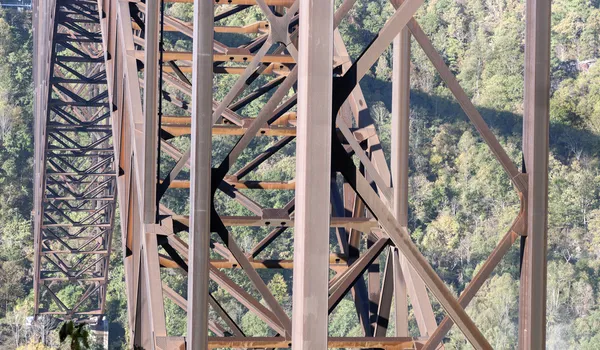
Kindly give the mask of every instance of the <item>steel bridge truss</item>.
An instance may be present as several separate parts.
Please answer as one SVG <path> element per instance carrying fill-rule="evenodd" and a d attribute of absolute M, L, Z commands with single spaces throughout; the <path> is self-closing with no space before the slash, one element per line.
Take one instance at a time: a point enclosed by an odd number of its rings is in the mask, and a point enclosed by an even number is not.
<path fill-rule="evenodd" d="M 43 152 L 39 153 L 37 161 L 42 165 L 40 187 L 35 189 L 41 198 L 39 203 L 36 229 L 35 284 L 35 307 L 38 314 L 54 315 L 66 319 L 79 319 L 103 315 L 108 274 L 108 267 L 116 201 L 116 176 L 112 138 L 111 114 L 106 83 L 105 61 L 99 23 L 98 3 L 91 1 L 79 1 L 59 0 L 56 5 L 49 70 L 49 82 L 46 117 L 38 119 L 37 123 L 43 123 L 43 132 L 38 142 L 43 145 Z"/>
<path fill-rule="evenodd" d="M 332 0 L 259 0 L 195 1 L 193 20 L 177 17 L 167 1 L 167 11 L 158 0 L 132 1 L 100 0 L 99 11 L 105 62 L 107 94 L 111 112 L 115 160 L 107 157 L 106 169 L 119 169 L 117 183 L 127 291 L 129 327 L 134 344 L 149 349 L 272 348 L 322 349 L 332 348 L 436 349 L 454 323 L 476 349 L 492 348 L 464 310 L 516 240 L 520 239 L 523 250 L 520 305 L 520 349 L 540 349 L 545 342 L 545 264 L 547 191 L 549 56 L 549 1 L 527 1 L 527 17 L 524 143 L 525 173 L 513 163 L 413 16 L 424 0 L 390 0 L 396 11 L 358 58 L 349 57 L 338 27 L 357 1 L 345 0 L 335 7 Z M 457 300 L 412 241 L 408 227 L 408 163 L 410 67 L 410 37 L 421 47 L 509 178 L 521 202 L 521 210 L 512 225 Z M 394 54 L 391 168 L 386 162 L 377 132 L 359 83 L 390 44 Z M 347 296 L 352 297 L 364 337 L 327 337 L 328 317 Z M 293 314 L 289 314 L 269 287 L 267 269 L 293 269 Z M 165 302 L 174 303 L 188 313 L 188 336 L 167 333 Z M 234 311 L 241 309 L 252 314 L 270 330 L 264 337 L 248 337 Z M 280 181 L 265 180 L 265 172 L 291 155 L 296 157 L 296 171 Z M 190 208 L 173 208 L 172 193 L 190 193 Z M 51 218 L 62 223 L 69 214 L 49 214 L 44 206 L 41 243 Z M 85 216 L 69 225 L 96 225 L 98 204 Z M 249 245 L 238 233 L 241 226 L 264 238 Z M 439 323 L 434 316 L 429 292 L 447 313 Z M 211 144 L 230 148 L 224 159 L 211 159 Z M 409 303 L 421 334 L 408 333 Z M 179 275 L 187 280 L 187 290 L 168 283 Z M 110 231 L 107 225 L 106 234 L 87 247 L 107 242 Z M 106 177 L 106 193 L 114 194 L 112 177 Z M 163 37 L 178 38 L 173 48 L 162 43 Z M 69 196 L 62 181 L 56 195 Z M 229 295 L 236 305 L 221 302 L 223 293 Z M 96 154 L 86 169 L 103 162 Z M 47 259 L 44 246 L 40 243 L 39 258 Z M 395 329 L 388 329 L 390 316 L 395 316 Z M 234 283 L 233 275 L 246 281 L 243 286 Z M 293 248 L 283 237 L 294 236 Z M 41 285 L 47 273 L 36 274 Z M 245 18 L 261 18 L 247 23 L 239 23 Z"/>

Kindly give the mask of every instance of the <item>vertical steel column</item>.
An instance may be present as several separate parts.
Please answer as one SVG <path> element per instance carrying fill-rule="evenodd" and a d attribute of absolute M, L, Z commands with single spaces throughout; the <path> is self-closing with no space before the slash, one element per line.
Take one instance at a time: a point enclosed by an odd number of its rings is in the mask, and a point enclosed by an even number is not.
<path fill-rule="evenodd" d="M 159 30 L 159 19 L 160 7 L 159 0 L 148 0 L 146 4 L 145 17 L 145 39 L 144 74 L 144 162 L 143 170 L 144 172 L 143 193 L 144 202 L 143 205 L 143 223 L 150 224 L 156 222 L 156 209 L 157 159 L 158 131 L 158 110 L 157 106 L 158 94 L 158 60 L 157 55 L 159 51 L 159 44 L 158 40 Z"/>
<path fill-rule="evenodd" d="M 408 300 L 406 280 L 405 280 L 401 265 L 406 263 L 405 262 L 400 255 L 401 254 L 398 249 L 394 247 L 389 250 L 389 254 L 392 254 L 392 261 L 394 281 L 393 280 L 394 296 L 395 318 L 395 335 L 398 337 L 404 337 L 409 335 L 408 328 Z"/>
<path fill-rule="evenodd" d="M 154 350 L 160 349 L 157 345 L 158 338 L 167 336 L 163 294 L 160 276 L 160 265 L 158 253 L 157 234 L 163 233 L 157 230 L 158 224 L 144 224 L 142 235 L 142 258 L 140 278 L 143 284 L 141 288 L 145 289 L 141 293 L 143 302 L 140 306 L 143 308 L 140 314 L 142 318 L 138 323 L 141 330 L 142 348 Z"/>
<path fill-rule="evenodd" d="M 408 227 L 408 191 L 409 149 L 410 127 L 409 121 L 410 111 L 410 71 L 411 37 L 409 29 L 405 27 L 393 41 L 393 68 L 392 79 L 393 83 L 392 98 L 392 144 L 391 165 L 393 189 L 394 214 L 401 226 Z M 395 269 L 402 269 L 397 275 L 405 280 L 396 286 L 404 286 L 408 291 L 395 291 L 396 300 L 408 294 L 411 302 L 419 330 L 422 336 L 430 336 L 437 327 L 435 316 L 428 296 L 426 287 L 423 281 L 401 253 L 397 251 L 400 255 L 394 265 Z M 408 331 L 408 310 L 404 310 L 407 302 L 401 303 L 396 302 L 396 332 L 398 336 Z M 391 0 L 392 5 L 397 9 L 405 2 L 401 0 Z"/>
<path fill-rule="evenodd" d="M 392 131 L 391 168 L 393 188 L 393 212 L 400 225 L 408 227 L 408 201 L 409 135 L 410 93 L 410 33 L 405 27 L 393 41 L 392 102 Z M 395 306 L 395 326 L 396 336 L 408 336 L 408 314 L 406 285 L 400 266 L 402 260 L 396 255 L 393 260 L 395 280 L 394 286 Z M 391 254 L 399 254 L 395 249 Z M 398 7 L 401 1 L 396 0 Z"/>
<path fill-rule="evenodd" d="M 210 229 L 211 197 L 211 160 L 212 138 L 213 58 L 214 16 L 214 7 L 213 2 L 205 1 L 195 1 L 194 6 L 194 22 L 192 76 L 192 114 L 191 167 L 189 251 L 187 334 L 187 349 L 202 350 L 208 348 L 208 303 L 209 281 Z"/>
<path fill-rule="evenodd" d="M 294 244 L 294 249 L 292 339 L 294 349 L 313 350 L 327 350 L 329 250 L 330 190 L 332 107 L 333 13 L 333 0 L 300 0 L 299 67 L 298 90 L 298 110 L 296 172 L 296 206 Z"/>
<path fill-rule="evenodd" d="M 547 232 L 549 128 L 550 55 L 550 25 L 551 5 L 550 0 L 528 0 L 526 4 L 525 78 L 524 115 L 524 128 L 523 139 L 525 166 L 528 177 L 527 210 L 527 233 L 522 266 L 521 279 L 519 349 L 545 349 L 546 327 Z"/>

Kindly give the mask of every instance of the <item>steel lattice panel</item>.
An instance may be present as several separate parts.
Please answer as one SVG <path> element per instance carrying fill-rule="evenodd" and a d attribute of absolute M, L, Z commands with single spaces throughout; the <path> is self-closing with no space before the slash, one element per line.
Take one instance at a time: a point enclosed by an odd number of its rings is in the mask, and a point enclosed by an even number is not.
<path fill-rule="evenodd" d="M 115 180 L 116 176 L 104 58 L 97 3 L 90 1 L 58 1 L 56 8 L 56 18 L 53 38 L 47 118 L 45 123 L 44 188 L 41 204 L 41 223 L 36 242 L 36 261 L 39 271 L 35 277 L 38 283 L 36 310 L 38 314 L 52 314 L 62 318 L 81 318 L 103 314 L 112 230 L 115 210 Z"/>

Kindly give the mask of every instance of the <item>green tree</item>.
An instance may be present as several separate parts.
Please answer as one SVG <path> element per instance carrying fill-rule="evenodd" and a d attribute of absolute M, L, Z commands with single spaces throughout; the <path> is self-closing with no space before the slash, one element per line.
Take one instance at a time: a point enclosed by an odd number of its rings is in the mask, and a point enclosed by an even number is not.
<path fill-rule="evenodd" d="M 68 343 L 71 350 L 85 350 L 90 348 L 90 340 L 89 342 L 90 334 L 88 328 L 84 323 L 77 325 L 72 321 L 64 322 L 59 331 L 59 338 L 62 343 Z"/>

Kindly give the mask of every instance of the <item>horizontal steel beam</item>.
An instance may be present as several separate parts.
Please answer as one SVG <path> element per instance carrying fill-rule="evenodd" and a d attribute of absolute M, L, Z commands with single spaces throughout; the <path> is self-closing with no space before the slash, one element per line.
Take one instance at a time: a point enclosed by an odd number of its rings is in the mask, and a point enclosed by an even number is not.
<path fill-rule="evenodd" d="M 216 62 L 232 62 L 243 63 L 252 61 L 256 55 L 248 53 L 249 54 L 214 54 L 212 59 Z M 165 61 L 191 61 L 193 57 L 192 52 L 174 51 L 165 51 L 163 54 Z M 289 55 L 264 55 L 260 61 L 264 63 L 294 64 L 295 62 L 294 58 Z M 142 60 L 144 59 L 144 51 L 136 51 L 136 58 Z"/>
<path fill-rule="evenodd" d="M 225 226 L 239 226 L 258 227 L 262 226 L 285 227 L 294 227 L 294 220 L 288 217 L 276 216 L 261 217 L 255 216 L 221 216 L 221 220 Z M 340 217 L 330 217 L 330 227 L 335 228 L 350 228 L 365 232 L 369 232 L 373 229 L 379 228 L 377 220 L 366 218 Z M 173 220 L 181 223 L 187 225 L 189 224 L 189 217 L 184 215 L 173 215 Z"/>

